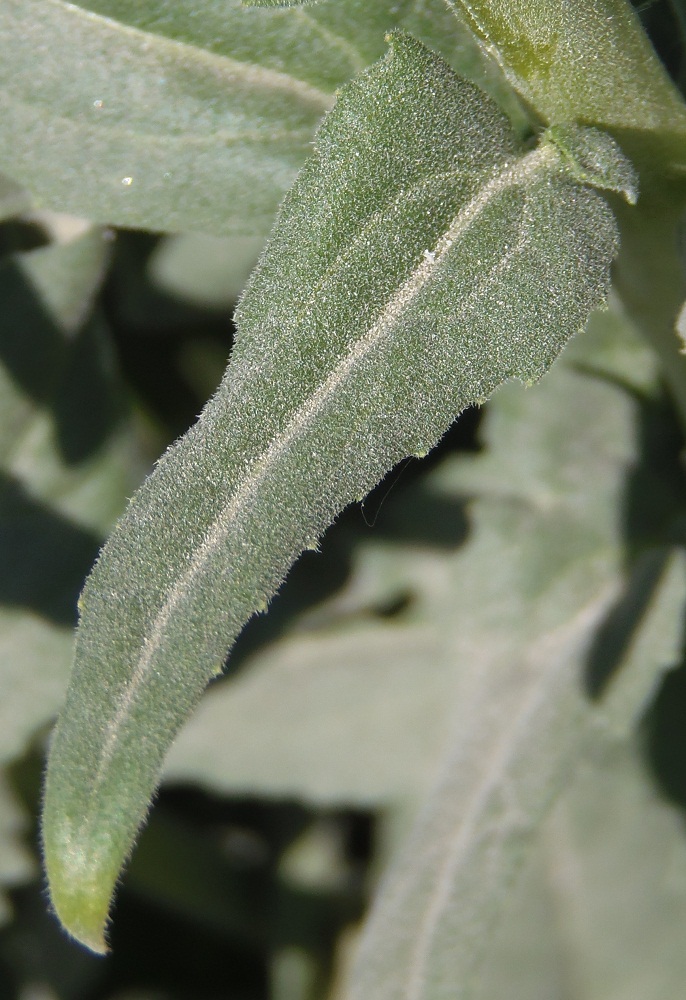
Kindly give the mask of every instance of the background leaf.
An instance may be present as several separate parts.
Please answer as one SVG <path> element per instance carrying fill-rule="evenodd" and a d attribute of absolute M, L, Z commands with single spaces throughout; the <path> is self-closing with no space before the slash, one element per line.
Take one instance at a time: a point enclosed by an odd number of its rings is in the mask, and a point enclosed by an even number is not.
<path fill-rule="evenodd" d="M 630 727 L 662 672 L 680 659 L 685 570 L 680 558 L 662 581 L 642 572 L 641 562 L 624 566 L 625 525 L 617 502 L 640 454 L 630 415 L 640 405 L 612 378 L 612 326 L 600 317 L 542 383 L 526 394 L 514 385 L 502 389 L 490 404 L 486 435 L 492 449 L 482 457 L 455 460 L 442 471 L 443 482 L 475 496 L 473 537 L 435 593 L 443 634 L 455 656 L 453 750 L 401 856 L 378 895 L 351 980 L 349 996 L 431 998 L 474 995 L 484 967 L 492 927 L 525 846 L 530 845 L 548 805 L 589 740 L 605 739 L 620 726 Z M 650 355 L 634 347 L 619 369 L 640 371 L 639 355 L 650 369 Z M 621 614 L 638 578 L 643 612 Z M 599 683 L 597 663 L 612 664 L 612 673 Z M 621 643 L 613 636 L 615 656 L 608 656 L 611 628 L 620 629 Z M 575 435 L 568 436 L 569 414 L 575 413 Z M 613 719 L 611 731 L 602 720 L 607 710 Z M 585 374 L 573 370 L 582 356 Z M 627 349 L 614 341 L 615 357 Z M 600 354 L 595 356 L 593 336 L 599 339 Z"/>
<path fill-rule="evenodd" d="M 637 1000 L 647 995 L 664 1000 L 673 997 L 685 975 L 681 932 L 686 881 L 686 857 L 682 819 L 676 810 L 656 794 L 635 740 L 610 745 L 582 762 L 576 779 L 558 803 L 541 831 L 527 868 L 506 905 L 502 923 L 489 946 L 489 959 L 476 997 L 498 997 L 505 993 L 514 1000 L 547 1000 L 568 997 L 578 1000 L 606 1000 L 617 996 Z"/>
<path fill-rule="evenodd" d="M 414 2 L 383 0 L 373 4 L 355 0 L 304 10 L 249 10 L 237 0 L 202 0 L 191 5 L 162 0 L 92 0 L 78 5 L 58 0 L 7 0 L 0 12 L 0 34 L 6 42 L 0 77 L 0 168 L 27 187 L 40 203 L 102 222 L 160 230 L 267 235 L 277 206 L 305 158 L 318 121 L 332 103 L 335 89 L 383 53 L 385 32 L 400 25 L 429 29 L 444 51 L 496 84 L 493 70 L 485 72 L 474 42 L 442 8 L 436 18 L 416 13 Z"/>

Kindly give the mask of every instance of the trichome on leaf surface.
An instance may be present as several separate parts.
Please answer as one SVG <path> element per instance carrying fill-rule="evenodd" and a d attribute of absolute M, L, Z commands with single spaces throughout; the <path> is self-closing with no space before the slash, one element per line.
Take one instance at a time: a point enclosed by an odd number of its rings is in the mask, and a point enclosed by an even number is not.
<path fill-rule="evenodd" d="M 471 996 L 487 930 L 525 843 L 533 839 L 577 759 L 591 748 L 626 742 L 669 657 L 676 657 L 683 583 L 671 513 L 648 540 L 624 545 L 619 507 L 628 467 L 636 460 L 631 399 L 659 395 L 658 358 L 678 421 L 686 422 L 686 369 L 674 327 L 684 293 L 676 236 L 686 194 L 686 109 L 625 0 L 581 0 L 572 8 L 547 1 L 460 0 L 383 4 L 370 13 L 358 0 L 328 0 L 312 5 L 229 2 L 235 45 L 210 32 L 219 4 L 206 0 L 193 21 L 186 4 L 162 0 L 144 5 L 95 0 L 81 4 L 16 3 L 17 25 L 33 9 L 87 39 L 96 66 L 90 86 L 98 125 L 75 113 L 62 158 L 25 172 L 25 145 L 0 160 L 3 171 L 50 204 L 108 223 L 186 230 L 205 227 L 203 169 L 227 206 L 212 231 L 258 232 L 302 161 L 235 312 L 236 338 L 226 375 L 192 428 L 165 452 L 108 537 L 80 598 L 75 660 L 66 699 L 52 740 L 45 784 L 42 835 L 52 905 L 68 932 L 95 951 L 104 951 L 112 894 L 148 811 L 169 749 L 247 621 L 266 608 L 300 554 L 317 547 L 330 524 L 402 460 L 431 451 L 462 411 L 495 395 L 485 433 L 491 451 L 442 469 L 454 495 L 473 499 L 475 532 L 462 557 L 440 565 L 442 586 L 414 580 L 425 599 L 422 625 L 439 636 L 453 710 L 443 747 L 419 795 L 426 806 L 375 904 L 350 981 L 350 995 L 364 998 Z M 102 52 L 121 27 L 116 62 L 132 74 L 132 112 L 111 102 Z M 7 98 L 9 126 L 47 101 L 47 75 L 32 85 L 16 77 Z M 148 162 L 126 163 L 126 130 L 140 126 L 152 77 Z M 92 159 L 84 192 L 68 189 L 64 164 L 80 134 Z M 473 625 L 452 626 L 460 574 L 477 582 Z M 72 94 L 68 74 L 48 113 L 66 114 Z M 639 591 L 641 615 L 620 617 L 625 589 Z M 195 142 L 203 162 L 189 191 L 188 147 Z M 330 68 L 316 68 L 303 53 L 329 46 Z M 254 170 L 254 200 L 241 206 L 237 191 Z M 574 336 L 589 326 L 554 371 L 538 384 Z M 231 147 L 232 179 L 218 169 L 223 147 Z M 6 12 L 0 26 L 11 39 L 20 30 Z M 604 681 L 582 686 L 591 663 Z M 104 182 L 119 171 L 118 193 Z M 225 124 L 212 133 L 215 112 Z"/>

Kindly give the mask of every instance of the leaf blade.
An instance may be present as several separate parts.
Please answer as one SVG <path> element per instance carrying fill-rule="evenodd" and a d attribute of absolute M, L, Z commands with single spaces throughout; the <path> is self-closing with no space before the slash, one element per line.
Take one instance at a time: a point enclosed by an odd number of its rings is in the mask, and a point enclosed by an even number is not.
<path fill-rule="evenodd" d="M 84 590 L 74 673 L 52 750 L 46 788 L 44 830 L 46 862 L 56 908 L 71 930 L 95 950 L 103 949 L 108 897 L 141 823 L 167 747 L 246 620 L 268 602 L 299 552 L 313 545 L 340 509 L 368 491 L 397 460 L 433 446 L 459 411 L 514 375 L 529 382 L 540 376 L 605 292 L 617 235 L 610 212 L 597 194 L 568 180 L 552 143 L 522 155 L 503 117 L 479 91 L 454 76 L 446 64 L 408 36 L 393 36 L 389 55 L 345 90 L 318 135 L 317 150 L 282 209 L 276 232 L 238 311 L 239 339 L 224 383 L 184 440 L 165 455 L 130 507 Z"/>

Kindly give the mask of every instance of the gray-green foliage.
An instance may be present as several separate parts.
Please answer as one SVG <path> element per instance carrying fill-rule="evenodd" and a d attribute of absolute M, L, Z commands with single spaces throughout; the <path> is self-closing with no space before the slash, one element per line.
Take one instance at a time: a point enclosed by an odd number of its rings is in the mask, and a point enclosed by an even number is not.
<path fill-rule="evenodd" d="M 610 889 L 597 875 L 612 853 L 601 834 L 584 846 L 583 833 L 600 829 L 606 761 L 615 761 L 617 811 L 660 851 L 684 854 L 676 825 L 633 763 L 636 721 L 664 671 L 679 660 L 684 589 L 678 475 L 646 436 L 655 421 L 666 436 L 654 346 L 682 422 L 686 426 L 686 363 L 673 331 L 686 288 L 676 237 L 686 197 L 686 112 L 625 0 L 511 0 L 324 0 L 300 4 L 274 0 L 6 0 L 0 11 L 0 217 L 49 229 L 51 245 L 0 260 L 0 534 L 4 556 L 0 636 L 4 693 L 0 762 L 15 761 L 55 711 L 65 684 L 77 585 L 139 469 L 98 299 L 113 251 L 108 224 L 163 230 L 148 273 L 181 300 L 218 306 L 239 290 L 285 193 L 274 229 L 236 311 L 237 337 L 227 373 L 194 427 L 164 455 L 112 534 L 83 593 L 72 681 L 51 748 L 42 836 L 52 903 L 70 933 L 101 951 L 111 895 L 145 815 L 170 744 L 248 618 L 266 608 L 300 552 L 317 549 L 328 524 L 401 460 L 429 452 L 461 411 L 490 397 L 478 456 L 453 455 L 383 505 L 409 522 L 434 519 L 437 544 L 369 539 L 357 547 L 348 585 L 285 638 L 248 658 L 241 674 L 216 684 L 168 756 L 166 775 L 216 790 L 385 809 L 388 823 L 378 862 L 391 860 L 346 983 L 354 999 L 540 996 L 598 1000 L 639 981 L 639 970 L 624 975 L 585 929 Z M 237 903 L 221 897 L 226 861 L 216 852 L 199 857 L 192 838 L 163 819 L 130 874 L 139 890 L 216 928 L 241 926 Z M 571 856 L 591 881 L 561 894 L 558 875 L 533 866 L 521 930 L 536 935 L 539 971 L 520 961 L 521 935 L 506 926 L 486 951 L 515 870 L 533 844 L 538 858 Z M 1 783 L 0 888 L 29 875 L 16 838 L 22 821 L 9 789 Z M 642 995 L 669 995 L 681 967 L 678 944 L 661 923 L 671 974 L 648 960 Z M 639 886 L 655 913 L 684 904 L 647 877 Z M 320 996 L 315 986 L 288 987 L 286 954 L 274 996 Z M 598 779 L 564 792 L 579 759 L 590 759 Z M 636 866 L 636 848 L 616 829 L 624 865 Z M 160 868 L 173 846 L 181 853 L 172 880 Z M 611 311 L 593 312 L 606 298 L 616 257 Z M 406 613 L 380 619 L 376 610 L 400 602 Z M 89 222 L 37 211 L 40 205 L 84 216 Z M 547 824 L 544 815 L 557 794 L 562 804 Z M 254 901 L 239 893 L 250 926 Z M 563 920 L 551 928 L 551 896 Z M 283 871 L 298 871 L 297 846 Z"/>
<path fill-rule="evenodd" d="M 227 378 L 185 440 L 165 455 L 114 533 L 82 596 L 76 663 L 65 712 L 55 735 L 45 799 L 45 850 L 54 903 L 68 927 L 98 948 L 110 893 L 145 811 L 167 746 L 248 618 L 266 606 L 295 557 L 315 544 L 338 511 L 367 492 L 399 459 L 429 450 L 459 412 L 514 376 L 529 384 L 540 377 L 606 291 L 617 235 L 607 206 L 594 191 L 575 182 L 552 141 L 521 152 L 504 116 L 475 88 L 458 79 L 441 60 L 407 36 L 395 36 L 388 57 L 345 89 L 317 134 L 314 154 L 281 208 L 274 233 L 237 311 L 238 337 Z M 609 140 L 604 155 L 617 165 L 594 178 L 602 186 L 624 189 L 627 167 Z M 108 662 L 106 678 L 97 667 Z"/>
<path fill-rule="evenodd" d="M 95 0 L 77 5 L 58 0 L 7 0 L 0 11 L 3 58 L 0 73 L 0 168 L 29 187 L 37 201 L 99 221 L 171 231 L 268 233 L 278 204 L 306 157 L 317 122 L 333 102 L 335 89 L 383 53 L 385 31 L 393 27 L 430 28 L 428 41 L 436 38 L 447 56 L 455 56 L 467 72 L 496 81 L 494 73 L 483 70 L 475 45 L 444 10 L 439 25 L 422 15 L 414 2 L 347 0 L 306 12 L 298 9 L 279 11 L 246 10 L 238 0 L 205 0 L 192 4 L 163 0 L 141 3 L 130 0 Z"/>

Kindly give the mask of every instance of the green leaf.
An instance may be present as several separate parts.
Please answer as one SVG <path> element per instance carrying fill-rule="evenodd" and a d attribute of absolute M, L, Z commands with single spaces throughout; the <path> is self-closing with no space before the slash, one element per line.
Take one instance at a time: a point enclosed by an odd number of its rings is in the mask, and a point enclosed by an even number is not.
<path fill-rule="evenodd" d="M 618 244 L 612 214 L 597 193 L 574 182 L 550 142 L 531 152 L 520 151 L 505 119 L 480 91 L 456 77 L 441 60 L 408 36 L 395 36 L 388 57 L 346 88 L 317 136 L 316 151 L 284 204 L 273 236 L 237 313 L 239 335 L 227 377 L 193 429 L 164 456 L 111 538 L 84 591 L 75 667 L 64 713 L 56 731 L 47 778 L 44 827 L 45 856 L 55 908 L 70 931 L 97 951 L 104 948 L 103 930 L 113 886 L 142 821 L 168 745 L 210 678 L 219 672 L 230 644 L 249 616 L 264 608 L 297 555 L 316 542 L 338 511 L 367 492 L 396 461 L 431 448 L 459 412 L 513 376 L 530 383 L 542 375 L 607 291 L 609 264 Z"/>
<path fill-rule="evenodd" d="M 634 726 L 661 675 L 679 658 L 686 583 L 684 557 L 677 552 L 665 563 L 665 549 L 648 549 L 636 563 L 627 562 L 628 539 L 620 501 L 638 503 L 631 482 L 641 462 L 642 411 L 650 397 L 620 382 L 626 370 L 655 378 L 651 353 L 635 344 L 618 316 L 597 316 L 548 377 L 526 395 L 516 385 L 504 387 L 488 406 L 485 438 L 491 447 L 475 458 L 455 458 L 438 471 L 439 483 L 472 496 L 475 521 L 469 545 L 455 555 L 449 580 L 443 573 L 432 597 L 440 628 L 455 657 L 453 749 L 407 844 L 379 894 L 363 937 L 348 996 L 379 1000 L 392 997 L 419 1000 L 476 995 L 490 952 L 493 926 L 513 876 L 549 807 L 583 752 L 616 739 Z M 644 556 L 656 559 L 657 574 L 645 574 Z M 614 668 L 599 689 L 596 670 Z M 641 502 L 649 502 L 655 483 L 648 479 Z M 627 609 L 628 597 L 639 591 L 642 600 Z M 621 633 L 609 639 L 611 625 Z"/>
<path fill-rule="evenodd" d="M 246 49 L 245 28 L 239 29 L 235 53 L 216 54 L 192 42 L 175 41 L 90 12 L 70 3 L 39 0 L 10 0 L 0 10 L 0 33 L 5 41 L 0 80 L 0 168 L 25 184 L 42 203 L 101 221 L 163 230 L 202 230 L 217 233 L 239 230 L 267 233 L 276 205 L 305 157 L 316 123 L 331 103 L 333 86 L 322 87 L 299 77 L 288 66 L 279 71 L 259 55 L 274 48 L 274 31 L 262 33 L 250 11 L 240 9 L 239 0 L 221 5 L 224 11 L 223 37 L 230 38 L 238 21 L 250 19 L 254 49 Z M 302 45 L 315 66 L 329 64 L 329 46 L 313 29 Z M 264 19 L 279 15 L 254 12 Z"/>
<path fill-rule="evenodd" d="M 474 997 L 487 998 L 506 996 L 512 1000 L 543 1000 L 571 995 L 578 1000 L 605 1000 L 609 998 L 670 1000 L 679 995 L 686 972 L 686 957 L 683 946 L 683 916 L 686 897 L 686 844 L 681 817 L 675 808 L 659 798 L 633 741 L 603 748 L 583 762 L 573 783 L 561 798 L 538 836 L 535 851 L 520 884 L 506 899 L 501 925 L 489 943 L 489 961 Z"/>
<path fill-rule="evenodd" d="M 462 17 L 501 65 L 511 84 L 519 91 L 546 123 L 562 124 L 573 121 L 610 129 L 628 153 L 651 173 L 676 164 L 686 167 L 686 106 L 661 65 L 627 0 L 583 0 L 570 6 L 550 0 L 446 0 L 449 6 Z"/>
<path fill-rule="evenodd" d="M 432 25 L 435 19 L 418 17 L 413 0 L 350 0 L 305 10 L 261 10 L 244 8 L 238 0 L 197 0 L 193 4 L 156 0 L 90 0 L 77 5 L 61 0 L 8 0 L 0 6 L 0 36 L 5 41 L 0 75 L 0 169 L 29 189 L 40 203 L 101 222 L 159 230 L 262 235 L 269 233 L 278 204 L 308 154 L 317 123 L 333 102 L 335 89 L 384 53 L 384 32 L 405 23 Z M 453 31 L 440 9 L 437 36 L 446 50 L 465 51 L 465 33 L 456 22 Z M 471 46 L 469 62 L 478 71 Z"/>
<path fill-rule="evenodd" d="M 306 632 L 261 653 L 234 678 L 211 688 L 172 748 L 164 770 L 165 780 L 196 783 L 222 793 L 294 797 L 325 805 L 380 805 L 421 793 L 440 762 L 450 735 L 453 669 L 434 630 L 426 625 L 403 626 L 387 624 L 318 635 Z M 256 723 L 261 736 L 255 745 Z"/>

